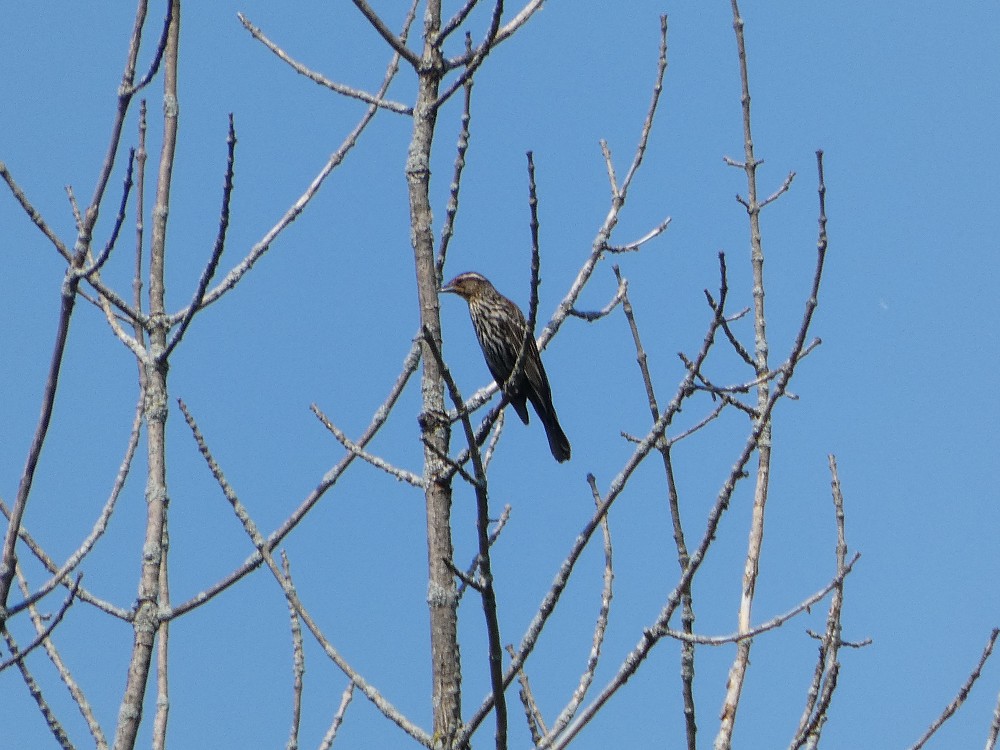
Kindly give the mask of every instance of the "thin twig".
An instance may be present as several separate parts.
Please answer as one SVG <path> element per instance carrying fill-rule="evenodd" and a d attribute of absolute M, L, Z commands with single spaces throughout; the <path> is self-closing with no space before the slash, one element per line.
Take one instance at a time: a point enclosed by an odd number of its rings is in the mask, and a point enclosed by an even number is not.
<path fill-rule="evenodd" d="M 585 698 L 593 682 L 601 655 L 608 622 L 613 592 L 613 554 L 610 527 L 607 513 L 601 519 L 603 539 L 603 548 L 605 561 L 600 606 L 592 637 L 592 644 L 584 671 L 581 676 L 570 700 L 553 723 L 550 731 L 545 735 L 557 736 L 569 724 Z M 594 475 L 588 473 L 587 479 L 596 508 L 600 506 L 601 499 Z"/>
<path fill-rule="evenodd" d="M 29 693 L 34 699 L 55 740 L 63 750 L 75 750 L 74 746 L 70 740 L 63 726 L 46 700 L 41 687 L 28 668 L 26 662 L 22 659 L 16 663 Z M 15 654 L 19 653 L 18 644 L 8 629 L 2 628 L 0 632 L 10 651 Z"/>
<path fill-rule="evenodd" d="M 280 59 L 291 67 L 299 74 L 337 93 L 399 114 L 412 115 L 413 111 L 411 107 L 399 102 L 374 96 L 365 91 L 353 88 L 331 80 L 307 67 L 290 56 L 274 42 L 267 37 L 261 29 L 250 22 L 244 14 L 240 12 L 236 15 L 246 30 Z"/>
<path fill-rule="evenodd" d="M 920 750 L 926 743 L 947 720 L 951 718 L 966 700 L 973 686 L 980 676 L 983 668 L 993 652 L 997 639 L 1000 634 L 1000 628 L 994 628 L 991 632 L 986 645 L 975 668 L 974 668 L 954 699 L 945 708 L 941 715 L 933 722 L 925 733 L 915 744 L 911 746 L 910 750 Z"/>
<path fill-rule="evenodd" d="M 525 717 L 532 737 L 532 742 L 535 747 L 541 742 L 544 735 L 548 733 L 543 717 L 535 699 L 529 681 L 527 673 L 523 666 L 518 671 L 518 679 L 520 687 L 519 694 L 525 713 Z M 506 649 L 509 655 L 514 658 L 516 653 L 512 645 L 508 645 Z"/>
<path fill-rule="evenodd" d="M 305 671 L 305 660 L 301 624 L 295 608 L 289 603 L 290 630 L 292 638 L 293 660 L 293 684 L 292 721 L 286 750 L 296 750 L 299 746 L 299 732 L 301 717 L 303 686 L 303 679 Z M 289 561 L 286 553 L 282 551 L 281 555 L 283 576 L 291 586 L 292 582 Z"/>
<path fill-rule="evenodd" d="M 688 564 L 689 558 L 680 512 L 680 502 L 673 469 L 672 445 L 707 424 L 720 414 L 726 404 L 724 400 L 715 410 L 698 424 L 677 436 L 665 439 L 660 448 L 667 485 L 668 505 L 671 516 L 674 540 L 677 551 L 679 567 L 682 574 Z M 622 309 L 629 326 L 652 420 L 654 424 L 660 417 L 660 411 L 648 363 L 648 358 L 642 343 L 638 326 L 628 293 L 627 281 L 622 278 L 619 267 L 615 265 L 613 269 L 622 291 Z M 697 730 L 693 683 L 695 652 L 694 644 L 683 642 L 681 648 L 681 683 L 684 706 L 685 727 L 688 750 L 695 750 Z M 694 614 L 691 585 L 682 592 L 682 628 L 685 633 L 693 633 Z M 727 273 L 724 258 L 720 258 L 720 305 L 712 308 L 717 320 L 721 319 L 724 326 L 724 306 L 728 291 Z"/>
<path fill-rule="evenodd" d="M 808 610 L 828 594 L 842 585 L 845 578 L 853 569 L 854 564 L 860 559 L 860 553 L 856 553 L 853 557 L 828 584 L 797 604 L 793 608 L 766 621 L 746 631 L 741 630 L 727 635 L 709 636 L 679 631 L 664 627 L 651 628 L 648 632 L 653 637 L 668 637 L 679 641 L 701 645 L 718 646 L 735 643 L 739 643 L 780 627 L 798 615 Z"/>
<path fill-rule="evenodd" d="M 42 397 L 41 413 L 38 420 L 20 480 L 0 553 L 0 613 L 6 608 L 15 572 L 16 562 L 15 546 L 27 505 L 39 459 L 48 433 L 55 404 L 55 399 L 68 338 L 70 321 L 74 310 L 76 294 L 80 279 L 72 267 L 68 269 L 62 285 L 60 305 L 54 344 Z"/>
<path fill-rule="evenodd" d="M 495 543 L 510 517 L 512 509 L 511 504 L 506 504 L 500 516 L 495 522 L 494 527 L 489 536 L 488 543 L 491 548 Z M 473 561 L 463 574 L 466 577 L 462 578 L 463 584 L 458 587 L 457 595 L 460 600 L 467 584 L 465 583 L 466 579 L 472 579 L 479 567 L 479 558 L 478 554 Z"/>
<path fill-rule="evenodd" d="M 460 88 L 470 79 L 496 45 L 504 6 L 504 0 L 496 0 L 489 27 L 484 40 L 472 53 L 471 58 L 462 60 L 463 72 L 446 89 L 433 104 L 433 108 L 439 108 Z M 448 62 L 454 67 L 458 65 Z"/>
<path fill-rule="evenodd" d="M 790 189 L 792 182 L 796 175 L 795 171 L 790 171 L 782 185 L 771 195 L 762 201 L 760 203 L 759 207 L 762 209 L 776 200 Z"/>
<path fill-rule="evenodd" d="M 478 3 L 479 0 L 466 0 L 466 3 L 447 22 L 443 24 L 439 32 L 439 38 L 442 42 L 462 24 Z M 472 55 L 471 44 L 466 46 L 466 55 L 471 61 Z"/>
<path fill-rule="evenodd" d="M 347 450 L 374 466 L 384 471 L 399 480 L 404 481 L 416 487 L 425 487 L 423 478 L 410 471 L 397 467 L 377 456 L 366 451 L 347 437 L 345 433 L 335 426 L 315 403 L 309 407 L 321 422 Z"/>
<path fill-rule="evenodd" d="M 621 245 L 609 245 L 607 248 L 608 252 L 615 254 L 638 251 L 645 244 L 659 236 L 667 229 L 671 222 L 671 218 L 667 217 L 663 221 L 637 240 Z"/>
<path fill-rule="evenodd" d="M 1000 735 L 1000 697 L 999 695 L 995 705 L 985 747 L 985 750 L 995 750 L 998 738 Z"/>
<path fill-rule="evenodd" d="M 112 604 L 93 595 L 84 587 L 80 585 L 77 591 L 77 599 L 93 606 L 125 622 L 131 622 L 134 613 Z M 46 569 L 54 578 L 61 569 L 35 540 L 26 528 L 22 525 L 19 534 L 19 538 Z M 22 611 L 26 605 L 31 606 L 38 603 L 39 597 L 33 594 L 31 603 L 26 601 L 17 603 L 11 610 Z M 10 508 L 0 498 L 0 512 L 9 520 L 11 513 Z M 58 583 L 68 590 L 73 584 L 64 576 Z M 46 588 L 46 594 L 52 589 Z M 47 588 L 51 581 L 46 583 Z"/>
<path fill-rule="evenodd" d="M 72 212 L 74 218 L 74 222 L 77 232 L 81 231 L 83 227 L 83 220 L 80 209 L 73 190 L 72 185 L 66 185 L 65 188 Z"/>
<path fill-rule="evenodd" d="M 529 198 L 529 226 L 531 238 L 531 255 L 529 301 L 529 312 L 519 349 L 509 376 L 504 384 L 497 384 L 503 386 L 505 390 L 509 389 L 508 398 L 514 392 L 523 375 L 530 341 L 533 339 L 537 316 L 540 256 L 539 245 L 539 225 L 537 209 L 538 205 L 534 163 L 532 151 L 527 151 L 527 159 Z"/>
<path fill-rule="evenodd" d="M 165 361 L 180 342 L 197 311 L 201 309 L 201 304 L 208 286 L 214 276 L 225 247 L 226 236 L 230 218 L 230 205 L 234 184 L 233 180 L 234 172 L 236 137 L 233 115 L 229 113 L 229 119 L 227 141 L 227 159 L 219 221 L 219 228 L 210 258 L 199 279 L 194 296 L 165 350 L 160 356 Z"/>
<path fill-rule="evenodd" d="M 421 58 L 406 46 L 405 35 L 398 37 L 391 31 L 365 0 L 352 0 L 357 8 L 361 11 L 375 29 L 398 55 L 404 58 L 416 70 L 420 70 L 422 63 Z"/>
<path fill-rule="evenodd" d="M 72 675 L 51 638 L 46 638 L 42 645 L 49 659 L 67 688 L 81 715 L 84 719 L 94 740 L 97 750 L 107 750 L 108 746 L 104 733 L 86 696 Z M 55 716 L 50 714 L 39 689 L 34 688 L 28 684 L 29 690 L 35 697 L 55 737 L 60 737 L 61 726 Z M 30 606 L 28 612 L 37 633 L 41 634 L 45 629 L 44 619 L 35 606 Z M 17 573 L 19 587 L 23 596 L 27 597 L 30 590 L 26 579 L 19 565 Z M 31 678 L 22 659 L 19 666 L 26 683 L 31 683 Z M 77 594 L 79 599 L 79 580 L 76 580 Z"/>
<path fill-rule="evenodd" d="M 133 172 L 135 160 L 135 150 L 130 148 L 120 206 L 108 241 L 99 256 L 86 268 L 81 269 L 78 273 L 88 279 L 100 270 L 109 258 L 114 247 L 126 217 L 126 211 L 128 200 L 133 184 Z"/>
<path fill-rule="evenodd" d="M 619 278 L 619 284 L 613 297 L 604 307 L 599 310 L 593 311 L 582 311 L 572 308 L 568 311 L 569 315 L 579 318 L 587 322 L 594 322 L 608 316 L 625 298 L 626 289 L 621 280 Z"/>
<path fill-rule="evenodd" d="M 145 75 L 141 78 L 139 82 L 126 88 L 129 94 L 135 94 L 150 83 L 158 71 L 166 48 L 167 38 L 171 22 L 172 5 L 167 4 L 167 12 L 164 18 L 160 37 L 155 48 L 153 57 Z M 122 86 L 127 86 L 124 82 Z"/>
<path fill-rule="evenodd" d="M 66 246 L 49 226 L 42 215 L 35 209 L 9 171 L 5 163 L 0 160 L 0 177 L 5 181 L 14 197 L 31 220 L 67 262 L 71 262 L 72 254 Z"/>
<path fill-rule="evenodd" d="M 445 263 L 450 242 L 454 234 L 455 219 L 458 211 L 460 188 L 466 162 L 466 155 L 470 142 L 471 103 L 473 84 L 471 77 L 466 80 L 462 114 L 460 119 L 461 125 L 458 136 L 452 180 L 449 187 L 449 196 L 445 212 L 445 218 L 442 226 L 436 263 L 436 271 L 439 284 L 443 281 L 443 268 Z M 467 46 L 471 47 L 471 38 L 467 35 L 466 40 Z M 470 5 L 474 4 L 477 0 L 470 0 Z"/>
<path fill-rule="evenodd" d="M 78 586 L 82 576 L 78 575 L 70 589 L 67 597 L 55 614 L 51 616 L 48 626 L 36 636 L 26 648 L 18 650 L 18 652 L 8 659 L 0 662 L 0 672 L 21 661 L 30 653 L 47 639 L 60 623 L 68 610 L 75 600 Z"/>
<path fill-rule="evenodd" d="M 318 750 L 329 750 L 336 738 L 338 732 L 343 722 L 346 711 L 352 699 L 355 686 L 355 682 L 349 682 L 342 695 L 341 701 L 329 728 L 323 738 Z"/>

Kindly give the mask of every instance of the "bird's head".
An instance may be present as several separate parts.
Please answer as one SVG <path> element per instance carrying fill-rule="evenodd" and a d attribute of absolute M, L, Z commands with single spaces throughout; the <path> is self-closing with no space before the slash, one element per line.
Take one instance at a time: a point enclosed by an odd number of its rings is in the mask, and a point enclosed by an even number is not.
<path fill-rule="evenodd" d="M 465 272 L 455 277 L 441 288 L 439 292 L 448 293 L 453 293 L 467 300 L 471 299 L 483 292 L 489 290 L 493 290 L 491 283 L 481 274 L 474 272 Z"/>

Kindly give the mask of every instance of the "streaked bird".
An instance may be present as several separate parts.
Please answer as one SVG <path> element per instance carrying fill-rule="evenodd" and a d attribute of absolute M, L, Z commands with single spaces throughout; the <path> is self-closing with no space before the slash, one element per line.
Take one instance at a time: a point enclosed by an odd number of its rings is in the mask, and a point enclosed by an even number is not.
<path fill-rule="evenodd" d="M 512 372 L 526 334 L 527 323 L 523 314 L 516 304 L 499 293 L 485 277 L 475 272 L 466 272 L 457 276 L 441 288 L 441 292 L 454 293 L 467 301 L 472 322 L 489 370 L 499 386 L 507 393 L 511 404 L 523 423 L 530 423 L 525 401 L 530 401 L 545 429 L 550 449 L 555 459 L 560 462 L 568 460 L 571 454 L 570 444 L 560 426 L 553 406 L 550 386 L 533 337 L 529 338 L 520 377 L 513 384 L 506 384 Z"/>

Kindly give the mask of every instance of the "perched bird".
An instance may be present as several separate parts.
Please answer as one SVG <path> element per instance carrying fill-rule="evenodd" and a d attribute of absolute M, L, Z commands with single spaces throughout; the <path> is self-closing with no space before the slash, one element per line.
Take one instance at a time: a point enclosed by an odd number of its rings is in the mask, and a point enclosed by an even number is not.
<path fill-rule="evenodd" d="M 525 338 L 527 325 L 523 314 L 516 304 L 499 293 L 486 278 L 476 272 L 466 272 L 457 276 L 441 288 L 441 292 L 454 293 L 467 301 L 472 322 L 489 370 L 498 384 L 507 394 L 511 404 L 523 423 L 527 425 L 530 420 L 525 401 L 530 401 L 544 426 L 552 455 L 559 463 L 568 460 L 571 454 L 570 444 L 559 424 L 552 402 L 551 389 L 534 340 L 529 337 L 521 374 L 515 383 L 507 384 Z"/>

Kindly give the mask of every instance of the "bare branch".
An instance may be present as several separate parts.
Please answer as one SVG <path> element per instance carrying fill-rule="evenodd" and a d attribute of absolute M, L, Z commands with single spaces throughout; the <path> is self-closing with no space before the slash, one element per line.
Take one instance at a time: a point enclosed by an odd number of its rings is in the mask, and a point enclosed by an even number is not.
<path fill-rule="evenodd" d="M 598 263 L 610 246 L 610 238 L 627 198 L 627 185 L 622 190 L 614 190 L 609 210 L 591 245 L 591 251 L 581 267 L 569 290 L 557 307 L 556 311 L 535 340 L 540 351 L 544 350 L 548 343 L 558 332 L 566 318 L 570 315 L 583 289 L 589 281 Z M 480 389 L 467 400 L 465 407 L 470 413 L 489 400 L 496 391 L 496 386 L 492 383 Z M 646 117 L 646 124 L 651 123 L 659 101 L 658 95 L 653 95 Z M 654 89 L 662 89 L 662 82 L 666 67 L 662 64 L 658 69 Z M 640 139 L 633 165 L 636 169 L 645 148 L 645 142 Z M 665 19 L 661 21 L 661 50 L 666 43 L 666 28 Z M 528 12 L 533 13 L 541 4 L 540 0 L 529 4 L 522 13 Z M 648 137 L 648 133 L 644 127 L 644 134 Z M 504 33 L 501 29 L 498 38 Z"/>
<path fill-rule="evenodd" d="M 135 149 L 130 149 L 120 207 L 109 239 L 100 255 L 90 265 L 79 272 L 80 275 L 89 278 L 100 270 L 109 258 L 110 254 L 116 243 L 121 228 L 126 217 L 126 209 L 129 195 L 133 186 L 133 172 L 135 156 Z"/>
<path fill-rule="evenodd" d="M 738 482 L 745 477 L 745 468 L 754 452 L 758 449 L 764 426 L 768 423 L 775 404 L 783 397 L 788 382 L 794 374 L 796 358 L 801 351 L 793 351 L 792 356 L 780 375 L 766 405 L 748 437 L 708 516 L 708 521 L 701 542 L 692 554 L 675 588 L 671 591 L 655 625 L 645 633 L 639 643 L 624 659 L 616 675 L 556 741 L 551 744 L 552 748 L 564 749 L 610 698 L 636 671 L 658 640 L 650 635 L 657 628 L 665 628 L 702 563 Z M 606 508 L 623 489 L 632 473 L 662 436 L 680 405 L 682 395 L 691 389 L 694 377 L 706 357 L 720 323 L 718 312 L 707 334 L 701 350 L 671 403 L 630 459 L 625 468 L 613 482 L 602 507 Z M 589 536 L 586 532 L 579 537 L 574 550 Z M 558 577 L 553 591 L 560 582 Z"/>
<path fill-rule="evenodd" d="M 496 709 L 496 750 L 507 750 L 507 712 L 502 662 L 502 649 L 490 557 L 491 539 L 488 529 L 489 520 L 487 476 L 477 449 L 475 438 L 468 415 L 462 407 L 464 401 L 456 384 L 428 327 L 424 325 L 424 337 L 446 384 L 453 402 L 460 414 L 475 472 L 475 480 L 472 484 L 476 494 L 478 552 L 476 566 L 479 571 L 479 583 L 466 578 L 461 579 L 473 587 L 481 596 L 488 641 L 488 658 L 493 702 Z M 460 573 L 450 559 L 444 561 L 461 578 Z M 532 267 L 537 280 L 537 266 Z"/>
<path fill-rule="evenodd" d="M 535 700 L 531 689 L 526 671 L 522 667 L 518 672 L 518 679 L 520 687 L 519 694 L 525 713 L 526 720 L 532 739 L 533 746 L 537 746 L 541 742 L 542 738 L 547 731 L 541 712 Z M 508 645 L 506 651 L 513 658 L 516 654 L 512 646 Z"/>
<path fill-rule="evenodd" d="M 694 373 L 689 371 L 679 386 L 674 398 L 612 482 L 598 509 L 577 537 L 538 609 L 505 676 L 505 684 L 509 684 L 534 648 L 546 623 L 554 610 L 567 584 L 574 567 L 597 527 L 616 499 L 624 490 L 631 476 L 662 437 L 692 386 Z M 753 433 L 737 464 L 733 469 L 710 517 L 708 529 L 700 547 L 686 569 L 677 588 L 672 593 L 660 618 L 663 625 L 668 621 L 680 597 L 680 591 L 686 588 L 701 562 L 737 482 L 743 475 L 743 467 L 749 459 L 759 435 Z M 645 652 L 637 655 L 633 652 L 621 669 L 619 675 L 621 682 L 605 690 L 563 734 L 554 746 L 563 747 L 638 667 L 645 656 Z M 458 740 L 459 746 L 464 746 L 492 707 L 491 697 L 487 697 L 477 711 L 471 716 Z M 710 351 L 719 322 L 717 315 L 711 323 L 696 361 L 699 368 Z"/>
<path fill-rule="evenodd" d="M 643 245 L 662 234 L 667 228 L 671 222 L 671 218 L 667 217 L 663 221 L 637 240 L 621 245 L 607 245 L 607 251 L 615 254 L 638 251 Z"/>
<path fill-rule="evenodd" d="M 606 632 L 613 593 L 613 555 L 610 528 L 607 513 L 601 519 L 603 538 L 603 548 L 605 561 L 601 602 L 592 638 L 592 644 L 584 671 L 570 700 L 553 724 L 551 730 L 546 732 L 546 736 L 556 736 L 568 725 L 584 700 L 589 689 L 593 682 L 599 661 Z M 594 475 L 588 474 L 587 479 L 596 508 L 600 506 L 601 499 Z"/>
<path fill-rule="evenodd" d="M 56 648 L 51 638 L 46 638 L 42 645 L 50 661 L 55 668 L 77 706 L 94 739 L 97 750 L 108 750 L 107 740 L 88 700 Z M 18 666 L 30 691 L 34 696 L 54 735 L 58 740 L 65 735 L 60 724 L 45 702 L 40 689 L 33 687 L 33 681 L 22 659 Z M 29 614 L 36 632 L 40 634 L 46 630 L 43 618 L 35 606 L 29 606 Z M 23 596 L 28 597 L 30 589 L 19 565 L 17 573 L 19 587 Z M 77 599 L 80 596 L 79 577 L 72 585 L 77 585 Z"/>
<path fill-rule="evenodd" d="M 461 61 L 466 66 L 463 71 L 434 102 L 433 108 L 438 108 L 443 104 L 460 88 L 471 78 L 495 46 L 504 6 L 504 0 L 496 0 L 490 24 L 486 37 L 480 46 L 474 50 L 470 59 Z M 457 65 L 449 62 L 452 67 L 457 67 Z"/>
<path fill-rule="evenodd" d="M 26 648 L 19 650 L 9 659 L 0 662 L 0 672 L 21 661 L 31 652 L 45 641 L 59 624 L 74 601 L 81 576 L 78 576 L 70 590 L 66 599 L 57 612 L 51 616 L 49 624 Z"/>
<path fill-rule="evenodd" d="M 532 151 L 527 151 L 527 158 L 529 197 L 529 209 L 530 219 L 529 224 L 531 239 L 531 251 L 529 309 L 523 337 L 510 374 L 504 384 L 504 388 L 512 388 L 522 379 L 529 343 L 533 339 L 537 316 L 540 256 L 539 247 L 539 225 L 537 209 L 538 204 L 533 156 Z"/>
<path fill-rule="evenodd" d="M 679 631 L 664 627 L 651 628 L 647 632 L 652 638 L 669 637 L 684 642 L 702 645 L 717 646 L 741 642 L 782 626 L 791 619 L 809 609 L 832 591 L 841 586 L 845 578 L 852 570 L 854 565 L 860 558 L 860 553 L 855 553 L 851 561 L 825 586 L 786 612 L 778 615 L 763 623 L 746 631 L 737 631 L 729 635 L 708 636 Z"/>
<path fill-rule="evenodd" d="M 174 3 L 167 2 L 167 12 L 162 31 L 150 70 L 138 86 L 133 85 L 143 29 L 145 25 L 147 4 L 145 0 L 139 1 L 125 67 L 118 93 L 118 102 L 111 130 L 111 136 L 102 168 L 92 198 L 84 216 L 83 228 L 78 234 L 76 253 L 88 249 L 93 229 L 96 224 L 106 188 L 112 172 L 119 147 L 125 118 L 132 99 L 135 93 L 153 78 L 168 45 L 169 33 L 174 23 Z"/>
<path fill-rule="evenodd" d="M 939 717 L 933 722 L 925 733 L 915 744 L 911 746 L 910 750 L 920 750 L 926 743 L 936 732 L 961 706 L 967 698 L 973 686 L 980 676 L 983 668 L 993 652 L 997 639 L 1000 634 L 1000 628 L 994 628 L 980 657 L 979 661 L 951 703 L 947 706 Z"/>
<path fill-rule="evenodd" d="M 230 214 L 230 203 L 234 185 L 233 180 L 234 170 L 236 138 L 233 116 L 230 112 L 227 141 L 228 153 L 218 231 L 211 256 L 201 275 L 193 298 L 166 348 L 160 356 L 164 361 L 168 360 L 172 352 L 182 339 L 195 314 L 199 310 L 207 288 L 216 271 L 224 249 Z"/>
<path fill-rule="evenodd" d="M 470 140 L 471 104 L 473 81 L 471 77 L 465 81 L 465 91 L 461 124 L 457 142 L 456 155 L 452 179 L 449 189 L 449 197 L 445 213 L 445 217 L 442 227 L 436 263 L 437 278 L 439 285 L 443 282 L 443 269 L 446 259 L 449 245 L 454 233 L 455 218 L 457 214 L 460 188 L 466 162 L 466 155 Z M 471 48 L 471 39 L 467 35 L 466 44 Z M 470 0 L 470 5 L 474 4 L 478 0 Z"/>
<path fill-rule="evenodd" d="M 133 86 L 126 81 L 123 81 L 123 90 L 127 91 L 130 95 L 136 93 L 149 84 L 158 71 L 166 48 L 168 33 L 170 28 L 172 17 L 172 6 L 167 3 L 167 12 L 164 18 L 160 37 L 154 51 L 154 55 L 146 74 L 142 77 L 138 83 Z M 137 29 L 143 24 L 137 24 Z M 135 41 L 137 44 L 138 40 L 136 37 Z M 142 12 L 145 13 L 145 7 Z"/>
<path fill-rule="evenodd" d="M 462 24 L 478 3 L 478 0 L 466 0 L 466 2 L 442 27 L 439 33 L 439 38 L 442 42 Z M 471 48 L 467 46 L 466 55 L 471 60 L 472 53 Z"/>
<path fill-rule="evenodd" d="M 805 707 L 796 733 L 790 745 L 790 750 L 795 750 L 804 745 L 811 749 L 818 746 L 822 728 L 827 719 L 829 708 L 839 675 L 839 664 L 837 657 L 840 646 L 846 645 L 842 639 L 841 615 L 843 602 L 843 582 L 837 586 L 831 601 L 825 633 L 820 637 L 819 657 L 808 693 Z M 831 473 L 831 486 L 837 529 L 836 559 L 839 572 L 845 569 L 847 549 L 843 497 L 835 458 L 832 454 L 828 457 Z"/>
<path fill-rule="evenodd" d="M 673 444 L 700 429 L 718 416 L 727 403 L 723 400 L 714 411 L 693 427 L 677 436 L 667 439 L 666 432 L 659 448 L 663 460 L 669 506 L 680 571 L 684 572 L 690 562 L 680 512 L 679 494 L 675 479 L 671 449 Z M 660 417 L 660 411 L 648 365 L 648 358 L 642 344 L 638 327 L 625 282 L 617 265 L 612 267 L 620 285 L 624 287 L 622 308 L 629 325 L 652 419 L 655 423 Z M 681 647 L 681 685 L 683 698 L 686 735 L 688 750 L 695 750 L 697 729 L 694 696 L 694 667 L 695 651 L 694 644 L 684 642 Z M 694 608 L 689 585 L 681 594 L 682 626 L 685 633 L 692 633 L 694 624 Z M 728 293 L 728 282 L 724 257 L 720 257 L 720 304 L 711 308 L 717 319 L 725 326 L 724 306 Z M 688 371 L 695 371 L 692 364 Z"/>
<path fill-rule="evenodd" d="M 35 209 L 9 171 L 5 163 L 0 160 L 0 176 L 6 183 L 12 194 L 35 225 L 49 240 L 67 263 L 71 262 L 72 254 L 49 226 L 42 215 Z"/>
<path fill-rule="evenodd" d="M 1000 735 L 1000 695 L 994 708 L 992 719 L 985 747 L 985 750 L 995 750 L 997 740 Z"/>
<path fill-rule="evenodd" d="M 398 37 L 391 31 L 365 0 L 352 0 L 357 8 L 362 12 L 375 29 L 399 56 L 403 57 L 415 70 L 419 70 L 422 65 L 421 58 L 406 46 L 405 35 Z"/>
<path fill-rule="evenodd" d="M 612 197 L 610 209 L 592 244 L 591 254 L 585 262 L 553 318 L 541 333 L 539 347 L 541 350 L 556 333 L 592 274 L 598 261 L 611 245 L 610 238 L 614 228 L 617 224 L 619 215 L 626 202 L 631 183 L 642 162 L 651 128 L 658 105 L 666 68 L 667 23 L 666 16 L 662 16 L 660 28 L 660 55 L 650 104 L 632 163 L 627 176 L 620 188 L 616 186 L 612 177 Z M 613 167 L 609 174 L 613 175 Z"/>
<path fill-rule="evenodd" d="M 622 197 L 627 192 L 642 162 L 651 132 L 655 114 L 662 89 L 663 80 L 667 69 L 667 49 L 668 18 L 665 14 L 660 17 L 660 27 L 661 32 L 657 71 L 650 104 L 632 163 L 622 183 L 621 189 Z"/>
<path fill-rule="evenodd" d="M 510 517 L 511 511 L 511 505 L 506 504 L 500 516 L 496 521 L 493 530 L 490 534 L 488 540 L 488 544 L 492 548 Z M 460 577 L 463 582 L 458 588 L 457 594 L 460 600 L 464 592 L 466 585 L 466 580 L 471 579 L 476 573 L 479 567 L 479 557 L 477 555 L 469 567 L 464 571 Z"/>
<path fill-rule="evenodd" d="M 83 219 L 73 189 L 71 185 L 66 185 L 65 188 L 74 219 L 75 226 L 78 232 L 82 230 L 83 226 Z"/>
<path fill-rule="evenodd" d="M 33 697 L 55 740 L 63 750 L 74 750 L 74 746 L 67 735 L 63 726 L 45 699 L 41 688 L 29 670 L 24 660 L 20 659 L 16 662 L 29 693 Z M 10 651 L 15 654 L 19 654 L 19 648 L 12 634 L 4 627 L 0 631 Z"/>
<path fill-rule="evenodd" d="M 246 30 L 280 59 L 291 67 L 299 74 L 337 93 L 399 114 L 412 115 L 412 107 L 395 101 L 374 96 L 362 90 L 357 89 L 335 82 L 316 72 L 291 57 L 275 43 L 268 38 L 261 29 L 253 24 L 241 13 L 237 13 L 237 17 Z"/>
<path fill-rule="evenodd" d="M 790 189 L 792 182 L 796 175 L 795 171 L 790 171 L 783 183 L 775 192 L 760 203 L 760 208 L 762 209 L 776 200 Z"/>
<path fill-rule="evenodd" d="M 305 660 L 301 624 L 295 608 L 289 603 L 290 629 L 292 637 L 293 657 L 293 690 L 292 723 L 286 750 L 297 750 L 299 746 L 298 738 L 301 716 L 303 685 L 303 678 L 305 671 Z M 282 568 L 285 580 L 291 584 L 290 566 L 287 555 L 283 550 L 281 555 L 282 561 Z"/>
<path fill-rule="evenodd" d="M 544 0 L 529 0 L 519 13 L 500 29 L 496 36 L 495 45 L 500 43 L 506 40 L 528 21 L 534 13 L 542 7 Z"/>
<path fill-rule="evenodd" d="M 600 139 L 599 144 L 606 167 L 611 190 L 612 199 L 619 197 L 621 192 L 618 183 L 612 156 L 609 145 L 605 139 Z"/>
<path fill-rule="evenodd" d="M 601 319 L 607 316 L 624 300 L 626 292 L 626 287 L 620 278 L 619 283 L 614 296 L 609 303 L 599 310 L 593 311 L 582 311 L 572 307 L 568 312 L 569 315 L 579 318 L 587 322 L 593 322 Z"/>
<path fill-rule="evenodd" d="M 58 573 L 61 569 L 35 540 L 26 528 L 22 525 L 18 535 L 20 539 L 53 577 L 59 579 L 58 584 L 68 589 L 73 585 L 66 577 L 59 577 Z M 80 585 L 77 590 L 77 599 L 93 606 L 125 622 L 131 621 L 133 613 L 112 604 L 93 595 L 84 587 Z M 40 599 L 37 592 L 29 597 L 31 601 L 23 601 L 12 607 L 11 611 L 19 612 L 37 603 Z M 9 519 L 11 515 L 11 509 L 0 499 L 0 513 Z M 47 595 L 51 590 L 51 579 L 42 587 Z"/>
<path fill-rule="evenodd" d="M 61 287 L 61 303 L 52 355 L 42 397 L 41 413 L 34 433 L 20 481 L 0 554 L 0 614 L 5 610 L 15 573 L 16 561 L 15 547 L 32 486 L 39 459 L 50 427 L 63 360 L 68 338 L 70 320 L 74 309 L 76 294 L 80 279 L 71 266 Z"/>
<path fill-rule="evenodd" d="M 425 487 L 423 478 L 407 470 L 394 466 L 383 459 L 368 452 L 350 440 L 340 429 L 336 427 L 316 405 L 312 404 L 310 408 L 321 422 L 347 450 L 374 466 L 384 471 L 399 480 L 404 481 L 416 487 Z"/>
<path fill-rule="evenodd" d="M 329 750 L 331 747 L 343 722 L 344 716 L 353 696 L 355 682 L 349 682 L 342 695 L 340 704 L 328 730 L 319 746 L 319 750 Z"/>

